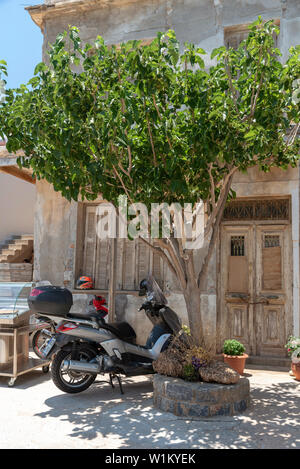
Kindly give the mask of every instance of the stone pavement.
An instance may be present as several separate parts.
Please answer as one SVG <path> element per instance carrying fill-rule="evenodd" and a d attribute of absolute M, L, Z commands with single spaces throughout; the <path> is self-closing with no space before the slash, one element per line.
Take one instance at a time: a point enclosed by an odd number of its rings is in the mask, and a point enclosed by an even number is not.
<path fill-rule="evenodd" d="M 151 377 L 143 377 L 124 379 L 125 395 L 121 395 L 118 388 L 111 389 L 109 385 L 100 382 L 100 378 L 86 391 L 77 395 L 68 395 L 57 389 L 51 380 L 50 375 L 37 370 L 18 378 L 13 389 L 7 386 L 7 378 L 0 377 L 0 413 L 1 419 L 0 448 L 51 448 L 64 449 L 77 448 L 87 449 L 98 448 L 128 449 L 143 448 L 164 449 L 211 448 L 300 448 L 300 384 L 286 372 L 246 369 L 246 376 L 250 379 L 251 395 L 251 405 L 243 414 L 231 417 L 213 417 L 200 420 L 189 420 L 155 409 L 152 404 L 152 390 Z"/>

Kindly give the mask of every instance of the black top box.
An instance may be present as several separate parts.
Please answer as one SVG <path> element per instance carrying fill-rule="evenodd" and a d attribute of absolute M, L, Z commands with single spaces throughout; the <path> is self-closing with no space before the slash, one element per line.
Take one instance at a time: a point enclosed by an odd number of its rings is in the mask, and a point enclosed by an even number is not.
<path fill-rule="evenodd" d="M 72 293 L 68 289 L 56 286 L 49 285 L 45 286 L 38 286 L 32 290 L 28 298 L 28 304 L 31 311 L 35 313 L 44 313 L 50 315 L 65 317 L 68 313 L 72 307 L 73 303 Z"/>

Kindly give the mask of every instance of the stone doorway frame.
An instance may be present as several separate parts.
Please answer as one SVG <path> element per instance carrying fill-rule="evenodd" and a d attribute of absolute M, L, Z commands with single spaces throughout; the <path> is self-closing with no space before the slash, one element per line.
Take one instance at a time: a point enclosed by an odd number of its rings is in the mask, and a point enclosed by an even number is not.
<path fill-rule="evenodd" d="M 299 305 L 300 301 L 299 296 L 299 214 L 299 191 L 293 191 L 290 195 L 285 193 L 284 195 L 279 194 L 275 196 L 271 195 L 244 197 L 237 197 L 236 202 L 245 202 L 263 199 L 268 200 L 284 199 L 289 200 L 289 220 L 233 220 L 223 220 L 221 226 L 238 226 L 242 227 L 250 224 L 263 225 L 267 226 L 279 224 L 282 225 L 290 225 L 291 265 L 292 291 L 291 308 L 292 310 L 291 317 L 294 335 L 299 335 Z M 222 300 L 222 294 L 217 293 L 216 342 L 218 353 L 222 345 L 222 333 L 220 329 L 220 320 L 222 312 L 221 304 Z M 220 229 L 217 251 L 217 292 L 221 292 L 222 273 L 221 272 L 221 234 L 222 230 Z"/>

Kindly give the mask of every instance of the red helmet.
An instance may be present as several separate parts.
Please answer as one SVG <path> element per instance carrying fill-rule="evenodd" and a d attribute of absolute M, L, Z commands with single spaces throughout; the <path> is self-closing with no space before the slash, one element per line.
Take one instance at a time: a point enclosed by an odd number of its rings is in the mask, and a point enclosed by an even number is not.
<path fill-rule="evenodd" d="M 94 306 L 98 312 L 102 311 L 106 315 L 108 312 L 108 310 L 106 306 L 103 305 L 106 305 L 106 301 L 104 297 L 100 296 L 94 296 L 93 303 Z"/>
<path fill-rule="evenodd" d="M 76 287 L 78 289 L 93 289 L 93 282 L 91 278 L 87 276 L 82 276 L 77 280 Z"/>

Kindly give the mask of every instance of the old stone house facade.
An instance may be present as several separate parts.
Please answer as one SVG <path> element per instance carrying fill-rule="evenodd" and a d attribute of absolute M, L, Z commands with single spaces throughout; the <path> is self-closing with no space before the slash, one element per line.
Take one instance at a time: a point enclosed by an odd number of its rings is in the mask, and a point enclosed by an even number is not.
<path fill-rule="evenodd" d="M 205 333 L 214 351 L 219 352 L 225 338 L 236 338 L 244 343 L 253 360 L 266 362 L 279 361 L 286 357 L 284 345 L 289 333 L 299 334 L 300 319 L 299 264 L 299 169 L 273 170 L 266 174 L 254 168 L 246 174 L 237 174 L 233 184 L 238 198 L 226 209 L 216 251 L 211 261 L 206 285 L 200 299 Z M 79 26 L 82 40 L 91 42 L 100 34 L 108 44 L 134 39 L 151 39 L 160 31 L 174 29 L 179 40 L 193 42 L 206 50 L 208 58 L 212 49 L 225 44 L 235 46 L 247 35 L 247 25 L 261 15 L 266 20 L 275 18 L 280 26 L 278 45 L 285 61 L 290 45 L 300 44 L 300 0 L 63 0 L 47 0 L 41 5 L 26 8 L 33 20 L 42 30 L 44 37 L 43 56 L 49 43 L 55 40 L 56 35 L 71 25 Z M 36 280 L 50 280 L 53 284 L 65 285 L 73 291 L 76 279 L 80 274 L 93 275 L 96 291 L 115 296 L 114 316 L 116 320 L 124 319 L 131 323 L 137 332 L 139 342 L 144 343 L 151 325 L 137 313 L 141 300 L 137 294 L 139 281 L 151 271 L 165 290 L 169 303 L 187 323 L 184 299 L 172 275 L 160 259 L 137 241 L 119 240 L 115 243 L 97 239 L 95 231 L 97 203 L 69 203 L 44 180 L 36 182 L 35 228 L 35 257 L 34 276 Z M 87 296 L 74 291 L 75 308 L 81 307 Z M 113 260 L 117 266 L 114 276 L 111 268 Z M 208 68 L 211 64 L 209 57 L 206 63 Z"/>

